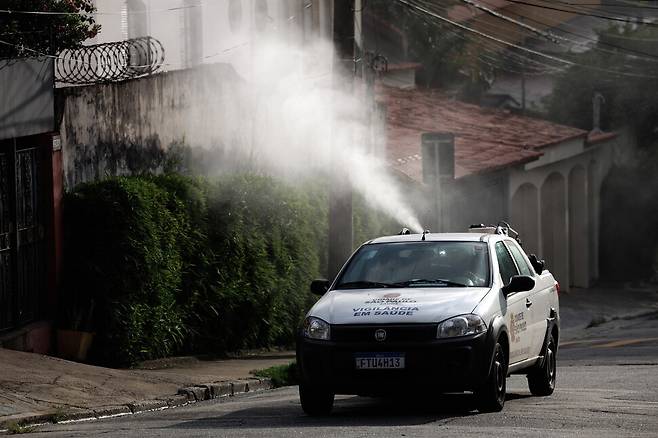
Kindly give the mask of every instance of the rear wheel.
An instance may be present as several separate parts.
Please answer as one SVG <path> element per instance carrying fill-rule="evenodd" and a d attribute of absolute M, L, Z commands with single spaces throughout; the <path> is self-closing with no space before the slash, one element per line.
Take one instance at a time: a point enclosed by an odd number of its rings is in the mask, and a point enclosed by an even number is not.
<path fill-rule="evenodd" d="M 551 333 L 542 365 L 534 370 L 527 376 L 529 388 L 531 393 L 536 396 L 550 396 L 554 391 L 556 379 L 556 361 L 557 345 L 554 337 Z"/>
<path fill-rule="evenodd" d="M 309 385 L 304 383 L 300 383 L 299 388 L 300 400 L 303 410 L 307 415 L 314 416 L 320 416 L 327 415 L 332 411 L 334 400 L 334 394 L 328 390 L 318 386 Z"/>
<path fill-rule="evenodd" d="M 496 343 L 494 350 L 494 354 L 492 363 L 488 378 L 479 390 L 475 393 L 478 411 L 482 412 L 497 412 L 502 410 L 505 402 L 507 372 L 508 366 L 505 351 L 500 343 Z"/>

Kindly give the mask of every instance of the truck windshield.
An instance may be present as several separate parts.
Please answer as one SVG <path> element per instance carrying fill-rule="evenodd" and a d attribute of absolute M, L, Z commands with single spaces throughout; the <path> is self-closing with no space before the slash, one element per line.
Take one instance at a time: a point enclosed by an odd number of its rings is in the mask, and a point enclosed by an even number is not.
<path fill-rule="evenodd" d="M 403 242 L 371 244 L 363 246 L 353 257 L 337 282 L 336 289 L 377 288 L 386 287 L 484 287 L 489 285 L 490 277 L 488 249 L 484 242 L 427 241 L 425 242 Z"/>

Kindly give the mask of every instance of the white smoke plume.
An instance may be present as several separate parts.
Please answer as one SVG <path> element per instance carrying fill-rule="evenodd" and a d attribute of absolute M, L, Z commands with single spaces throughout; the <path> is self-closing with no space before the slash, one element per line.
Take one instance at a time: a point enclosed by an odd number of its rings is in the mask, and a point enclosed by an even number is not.
<path fill-rule="evenodd" d="M 419 232 L 423 229 L 412 209 L 407 205 L 393 178 L 387 171 L 382 153 L 376 153 L 370 145 L 382 143 L 383 132 L 376 132 L 374 142 L 368 140 L 373 131 L 369 124 L 372 105 L 368 105 L 359 85 L 338 89 L 332 67 L 333 47 L 329 42 L 318 41 L 300 48 L 271 38 L 252 44 L 249 56 L 240 56 L 234 66 L 245 79 L 252 124 L 244 123 L 240 137 L 247 140 L 250 148 L 249 155 L 270 172 L 294 179 L 328 174 L 337 167 L 346 173 L 354 190 L 362 195 L 370 205 L 393 218 L 401 224 Z M 352 77 L 344 77 L 339 80 L 346 85 L 352 81 Z"/>

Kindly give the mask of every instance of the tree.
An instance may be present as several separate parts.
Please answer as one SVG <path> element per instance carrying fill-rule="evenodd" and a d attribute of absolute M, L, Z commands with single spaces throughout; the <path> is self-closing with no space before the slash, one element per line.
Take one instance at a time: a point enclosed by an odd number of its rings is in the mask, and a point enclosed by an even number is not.
<path fill-rule="evenodd" d="M 100 26 L 96 24 L 92 14 L 95 10 L 93 0 L 4 0 L 0 5 L 0 19 L 0 58 L 30 57 L 40 54 L 55 55 L 64 49 L 74 49 L 81 46 L 84 41 L 95 36 L 100 31 Z"/>
<path fill-rule="evenodd" d="M 655 226 L 655 218 L 658 213 L 658 138 L 658 82 L 655 78 L 658 73 L 658 30 L 655 26 L 611 26 L 600 33 L 596 48 L 571 58 L 576 64 L 561 75 L 548 102 L 549 114 L 553 120 L 588 130 L 592 128 L 593 95 L 600 92 L 606 100 L 601 112 L 601 126 L 606 132 L 630 127 L 640 147 L 634 161 L 629 164 L 615 166 L 606 178 L 601 191 L 601 270 L 609 279 L 624 280 L 658 280 L 658 230 Z M 610 239 L 621 228 L 632 231 L 625 234 L 623 239 Z M 628 254 L 635 254 L 629 260 Z"/>
<path fill-rule="evenodd" d="M 452 26 L 399 2 L 386 0 L 368 0 L 364 7 L 364 19 L 366 23 L 366 49 L 381 52 L 392 61 L 410 61 L 422 63 L 423 67 L 418 73 L 417 80 L 420 86 L 436 88 L 449 88 L 456 89 L 459 95 L 467 100 L 479 101 L 479 95 L 489 87 L 488 81 L 492 73 L 491 69 L 480 61 L 478 48 L 472 45 L 468 46 L 466 38 Z M 450 0 L 441 3 L 440 8 L 433 6 L 428 8 L 442 10 L 462 3 L 458 1 Z"/>
<path fill-rule="evenodd" d="M 654 79 L 658 73 L 658 29 L 653 26 L 612 26 L 599 33 L 596 47 L 584 53 L 571 57 L 576 64 L 558 77 L 554 90 L 548 101 L 549 117 L 557 122 L 577 126 L 587 130 L 592 128 L 592 98 L 596 92 L 602 93 L 605 101 L 601 114 L 602 128 L 612 130 L 624 127 L 631 127 L 636 135 L 640 146 L 651 146 L 658 141 L 658 82 Z"/>

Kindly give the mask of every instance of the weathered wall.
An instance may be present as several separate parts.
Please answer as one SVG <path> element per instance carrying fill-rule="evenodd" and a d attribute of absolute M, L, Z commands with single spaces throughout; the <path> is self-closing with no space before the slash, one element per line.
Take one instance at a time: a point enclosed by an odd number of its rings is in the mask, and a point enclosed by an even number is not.
<path fill-rule="evenodd" d="M 0 140 L 38 134 L 52 131 L 54 127 L 54 88 L 53 63 L 52 59 L 38 59 L 0 60 Z"/>
<path fill-rule="evenodd" d="M 119 83 L 57 89 L 57 114 L 62 143 L 65 186 L 69 189 L 80 183 L 112 175 L 122 175 L 158 171 L 173 165 L 184 165 L 189 156 L 181 156 L 181 144 L 213 151 L 215 158 L 236 146 L 243 145 L 250 136 L 248 100 L 244 83 L 229 65 L 217 64 L 196 69 L 176 71 Z"/>

